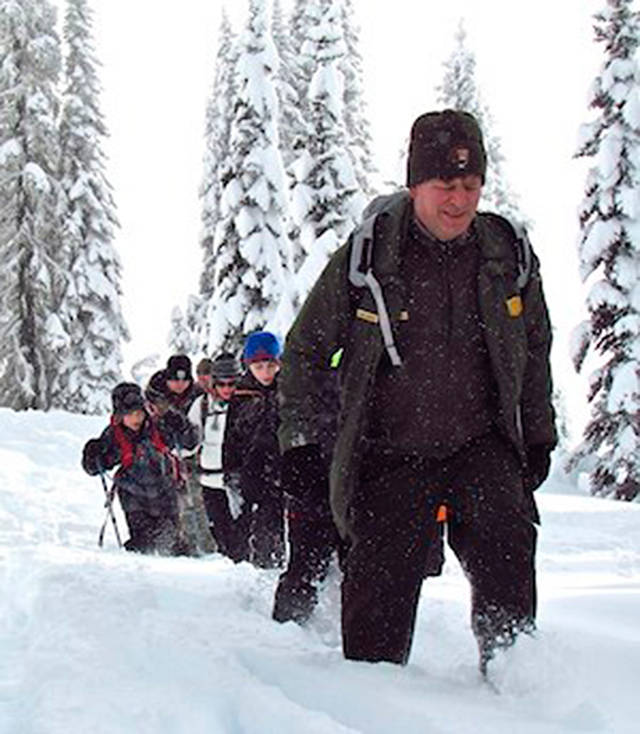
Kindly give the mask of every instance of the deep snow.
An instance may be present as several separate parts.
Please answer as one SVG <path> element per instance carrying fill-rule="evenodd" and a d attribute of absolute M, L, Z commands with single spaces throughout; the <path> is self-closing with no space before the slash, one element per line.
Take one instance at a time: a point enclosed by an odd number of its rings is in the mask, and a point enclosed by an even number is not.
<path fill-rule="evenodd" d="M 443 577 L 425 583 L 411 660 L 406 668 L 343 661 L 339 631 L 339 580 L 336 572 L 327 582 L 318 611 L 307 629 L 271 622 L 270 607 L 277 571 L 258 571 L 247 564 L 236 566 L 216 554 L 199 559 L 144 557 L 117 550 L 110 526 L 103 551 L 96 546 L 97 534 L 104 517 L 101 483 L 83 474 L 78 463 L 82 444 L 105 426 L 105 419 L 58 414 L 0 412 L 0 549 L 2 588 L 0 601 L 0 733 L 4 734 L 347 734 L 448 734 L 547 734 L 585 732 L 636 734 L 640 725 L 640 506 L 587 497 L 556 473 L 538 494 L 543 521 L 539 547 L 539 633 L 536 639 L 524 639 L 494 666 L 495 691 L 480 681 L 476 666 L 476 651 L 468 623 L 468 587 L 454 558 L 449 556 Z"/>

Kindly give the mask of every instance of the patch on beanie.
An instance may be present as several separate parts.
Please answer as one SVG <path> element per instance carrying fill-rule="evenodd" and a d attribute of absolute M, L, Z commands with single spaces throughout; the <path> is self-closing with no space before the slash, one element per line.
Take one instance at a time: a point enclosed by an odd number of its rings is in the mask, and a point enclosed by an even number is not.
<path fill-rule="evenodd" d="M 468 148 L 464 147 L 456 147 L 451 151 L 450 160 L 453 166 L 461 172 L 466 170 L 469 164 L 470 158 L 470 152 Z"/>

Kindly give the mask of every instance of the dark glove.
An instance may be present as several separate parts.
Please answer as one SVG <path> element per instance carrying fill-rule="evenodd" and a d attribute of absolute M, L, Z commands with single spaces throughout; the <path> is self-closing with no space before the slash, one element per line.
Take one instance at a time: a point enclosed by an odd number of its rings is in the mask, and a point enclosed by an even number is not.
<path fill-rule="evenodd" d="M 184 415 L 179 411 L 174 408 L 169 408 L 163 415 L 161 419 L 164 426 L 173 434 L 179 437 L 185 429 L 187 420 Z"/>
<path fill-rule="evenodd" d="M 92 439 L 87 442 L 83 449 L 82 462 L 83 469 L 91 476 L 101 473 L 104 469 L 104 461 L 101 441 L 97 439 Z"/>
<path fill-rule="evenodd" d="M 551 453 L 554 447 L 544 444 L 535 444 L 527 447 L 526 451 L 527 459 L 527 467 L 523 479 L 524 488 L 530 491 L 535 491 L 545 480 L 549 474 Z"/>
<path fill-rule="evenodd" d="M 290 449 L 283 454 L 281 473 L 281 486 L 285 493 L 303 502 L 317 504 L 327 500 L 329 492 L 328 467 L 322 458 L 319 445 L 315 444 L 309 444 Z"/>

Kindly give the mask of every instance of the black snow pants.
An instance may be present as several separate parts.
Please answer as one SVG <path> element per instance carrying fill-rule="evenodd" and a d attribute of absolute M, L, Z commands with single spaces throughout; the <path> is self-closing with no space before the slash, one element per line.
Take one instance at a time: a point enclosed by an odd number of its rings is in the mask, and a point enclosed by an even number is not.
<path fill-rule="evenodd" d="M 125 549 L 132 552 L 149 553 L 158 553 L 164 555 L 176 555 L 181 553 L 178 537 L 178 516 L 172 514 L 156 516 L 140 510 L 124 512 L 130 536 L 124 545 Z"/>
<path fill-rule="evenodd" d="M 203 501 L 209 523 L 210 531 L 216 542 L 219 551 L 223 554 L 235 561 L 239 560 L 239 552 L 237 548 L 237 543 L 233 517 L 230 510 L 228 498 L 226 491 L 220 488 L 214 488 L 201 484 Z"/>
<path fill-rule="evenodd" d="M 244 501 L 241 512 L 234 525 L 236 535 L 238 560 L 246 560 L 260 568 L 275 568 L 284 566 L 285 554 L 284 529 L 284 501 L 279 487 L 265 484 L 257 491 L 253 487 L 251 492 L 243 492 Z"/>
<path fill-rule="evenodd" d="M 410 652 L 418 604 L 431 538 L 435 537 L 436 510 L 443 502 L 449 509 L 447 541 L 459 560 L 471 586 L 471 624 L 479 646 L 481 667 L 490 659 L 496 647 L 511 644 L 519 631 L 533 629 L 536 607 L 535 554 L 537 532 L 533 520 L 531 499 L 524 496 L 519 458 L 505 438 L 494 431 L 464 447 L 450 458 L 439 460 L 389 453 L 371 452 L 364 457 L 360 485 L 348 513 L 349 551 L 345 561 L 342 589 L 342 627 L 344 656 L 349 659 L 406 663 Z"/>

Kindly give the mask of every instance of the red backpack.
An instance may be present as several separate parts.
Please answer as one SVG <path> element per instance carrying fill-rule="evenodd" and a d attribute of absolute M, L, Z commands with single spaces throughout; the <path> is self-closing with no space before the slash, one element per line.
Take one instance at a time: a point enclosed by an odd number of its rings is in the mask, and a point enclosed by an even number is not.
<path fill-rule="evenodd" d="M 180 470 L 180 463 L 178 457 L 172 453 L 163 438 L 155 421 L 148 417 L 150 424 L 150 437 L 152 445 L 162 456 L 167 458 L 171 465 L 172 476 L 177 481 L 182 481 L 182 476 Z M 123 470 L 129 469 L 134 464 L 134 447 L 132 443 L 128 438 L 120 423 L 115 422 L 114 416 L 111 420 L 114 438 L 120 452 L 121 459 L 120 463 Z M 135 449 L 141 449 L 140 444 Z"/>

